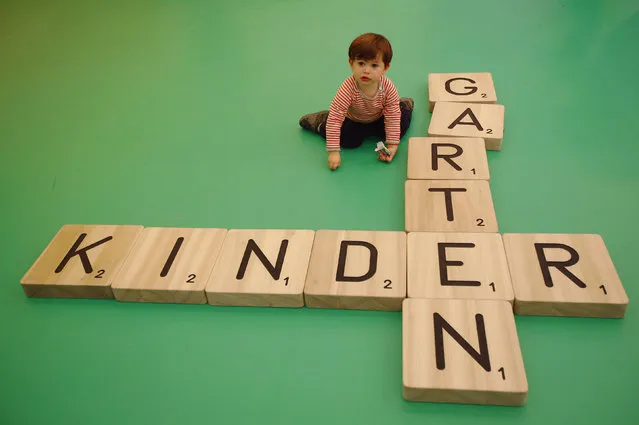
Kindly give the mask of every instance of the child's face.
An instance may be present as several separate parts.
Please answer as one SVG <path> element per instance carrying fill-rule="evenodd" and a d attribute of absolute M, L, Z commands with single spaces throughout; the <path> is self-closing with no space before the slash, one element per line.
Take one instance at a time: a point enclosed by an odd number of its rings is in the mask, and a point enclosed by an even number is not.
<path fill-rule="evenodd" d="M 376 85 L 387 70 L 389 68 L 383 64 L 382 53 L 378 53 L 377 58 L 373 59 L 361 59 L 349 60 L 350 65 L 357 83 L 365 86 Z"/>

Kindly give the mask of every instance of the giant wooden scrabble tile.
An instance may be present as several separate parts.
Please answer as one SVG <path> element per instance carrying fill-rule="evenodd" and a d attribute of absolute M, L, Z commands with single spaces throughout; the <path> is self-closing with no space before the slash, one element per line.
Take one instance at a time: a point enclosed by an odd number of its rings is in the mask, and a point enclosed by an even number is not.
<path fill-rule="evenodd" d="M 486 150 L 501 150 L 504 130 L 505 109 L 504 105 L 494 104 L 481 104 L 446 102 L 437 102 L 432 114 L 428 130 L 428 136 L 435 137 L 476 137 L 485 139 Z"/>
<path fill-rule="evenodd" d="M 515 313 L 522 315 L 573 316 L 607 318 L 619 318 L 624 317 L 629 300 L 609 253 L 601 236 L 596 234 L 504 234 L 503 238 L 512 280 L 515 298 Z"/>
<path fill-rule="evenodd" d="M 111 283 L 144 227 L 137 225 L 90 225 L 68 224 L 61 228 L 22 278 L 20 282 L 27 296 L 31 297 L 74 298 L 113 298 Z"/>
<path fill-rule="evenodd" d="M 490 176 L 484 139 L 478 138 L 429 137 L 413 137 L 409 139 L 407 177 L 409 179 L 417 179 L 474 180 L 489 180 Z"/>
<path fill-rule="evenodd" d="M 206 304 L 205 286 L 215 263 L 224 239 L 227 233 L 227 229 L 205 228 L 145 228 L 130 255 L 113 281 L 112 287 L 115 298 L 120 301 L 199 304 Z"/>
<path fill-rule="evenodd" d="M 300 307 L 304 306 L 303 291 L 315 233 L 311 230 L 247 229 L 233 229 L 228 232 L 217 261 L 206 287 L 207 303 L 214 305 L 235 306 Z"/>
<path fill-rule="evenodd" d="M 486 232 L 493 233 L 498 232 L 498 225 L 492 199 L 489 183 L 485 181 L 461 180 L 406 180 L 405 185 L 405 231 L 410 232 L 419 231 L 442 232 Z"/>
<path fill-rule="evenodd" d="M 444 233 L 414 232 L 407 235 L 407 293 L 410 298 L 482 299 L 505 300 L 512 304 L 514 297 L 507 260 L 501 235 L 497 233 Z"/>
<path fill-rule="evenodd" d="M 525 404 L 528 390 L 528 384 L 512 309 L 508 302 L 496 300 L 454 300 L 409 298 L 404 301 L 402 315 L 403 396 L 408 401 L 504 405 L 516 406 Z"/>
<path fill-rule="evenodd" d="M 492 76 L 492 74 L 487 72 L 480 72 L 478 73 L 429 73 L 428 78 L 429 110 L 432 112 L 436 102 L 456 102 L 493 104 L 497 102 L 497 97 Z"/>
<path fill-rule="evenodd" d="M 325 308 L 371 310 L 401 310 L 401 304 L 406 295 L 406 236 L 404 232 L 387 231 L 319 230 L 316 234 L 305 287 L 305 304 L 311 308 Z"/>

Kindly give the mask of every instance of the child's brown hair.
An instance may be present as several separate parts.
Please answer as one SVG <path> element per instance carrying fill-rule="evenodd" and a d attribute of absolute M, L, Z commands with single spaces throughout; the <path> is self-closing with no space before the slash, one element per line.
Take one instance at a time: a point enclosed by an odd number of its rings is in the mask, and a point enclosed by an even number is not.
<path fill-rule="evenodd" d="M 380 51 L 382 54 L 382 58 L 385 65 L 387 68 L 389 66 L 393 55 L 391 45 L 387 38 L 379 34 L 373 33 L 366 33 L 357 37 L 351 44 L 348 51 L 349 59 L 354 60 L 360 59 L 369 60 L 375 59 Z"/>

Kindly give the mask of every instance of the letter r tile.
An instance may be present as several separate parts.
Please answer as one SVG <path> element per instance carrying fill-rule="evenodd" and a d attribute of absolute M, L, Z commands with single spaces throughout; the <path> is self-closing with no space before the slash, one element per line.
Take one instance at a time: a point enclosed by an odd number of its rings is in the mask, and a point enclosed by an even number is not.
<path fill-rule="evenodd" d="M 515 313 L 519 315 L 534 315 L 615 318 L 624 318 L 629 299 L 602 237 L 597 234 L 507 234 L 503 235 L 505 249 L 511 275 L 515 298 Z"/>
<path fill-rule="evenodd" d="M 406 295 L 406 236 L 404 232 L 388 231 L 330 230 L 320 230 L 316 232 L 304 293 L 306 305 L 311 308 L 324 308 L 370 310 L 401 310 L 401 304 Z"/>
<path fill-rule="evenodd" d="M 444 137 L 411 137 L 408 142 L 407 179 L 412 180 L 490 180 L 490 174 L 484 140 L 480 138 Z"/>
<path fill-rule="evenodd" d="M 114 277 L 121 267 L 143 229 L 142 225 L 86 225 L 68 224 L 61 228 L 22 278 L 20 282 L 27 296 L 32 297 L 73 298 L 114 298 L 111 285 Z"/>

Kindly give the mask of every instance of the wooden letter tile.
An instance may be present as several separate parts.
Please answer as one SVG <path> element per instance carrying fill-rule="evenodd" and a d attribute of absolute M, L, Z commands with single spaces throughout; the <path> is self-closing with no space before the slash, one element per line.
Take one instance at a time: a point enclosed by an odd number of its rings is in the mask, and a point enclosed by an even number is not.
<path fill-rule="evenodd" d="M 430 73 L 428 76 L 429 110 L 432 112 L 436 102 L 454 102 L 477 103 L 493 104 L 497 102 L 497 97 L 491 73 L 485 72 L 478 73 Z"/>
<path fill-rule="evenodd" d="M 305 302 L 309 308 L 325 308 L 371 310 L 401 310 L 402 302 L 406 295 L 406 237 L 404 232 L 384 231 L 355 231 L 319 230 L 316 234 L 305 289 Z"/>
<path fill-rule="evenodd" d="M 209 304 L 231 306 L 298 307 L 304 306 L 303 291 L 315 233 L 311 230 L 264 230 L 232 229 L 228 233 L 217 261 L 206 287 L 206 293 Z"/>
<path fill-rule="evenodd" d="M 525 404 L 528 391 L 528 384 L 512 309 L 508 302 L 496 300 L 438 300 L 409 298 L 404 301 L 402 315 L 403 397 L 410 401 L 519 406 Z"/>
<path fill-rule="evenodd" d="M 69 224 L 62 227 L 20 281 L 26 295 L 30 297 L 75 298 L 113 298 L 111 283 L 144 227 L 136 225 L 73 225 Z"/>
<path fill-rule="evenodd" d="M 515 296 L 515 313 L 522 315 L 572 316 L 580 317 L 619 318 L 624 317 L 629 300 L 602 237 L 595 234 L 534 234 L 504 234 L 503 238 Z"/>
<path fill-rule="evenodd" d="M 406 180 L 405 185 L 405 227 L 407 232 L 423 231 L 436 232 L 466 232 L 493 233 L 498 232 L 498 226 L 488 181 L 458 180 Z"/>
<path fill-rule="evenodd" d="M 452 180 L 489 180 L 489 170 L 484 140 L 480 138 L 426 137 L 414 137 L 409 139 L 408 152 L 408 163 L 407 178 L 429 180 L 437 179 Z"/>
<path fill-rule="evenodd" d="M 167 228 L 145 228 L 122 268 L 115 278 L 112 285 L 114 297 L 120 301 L 198 304 L 206 304 L 205 286 L 215 263 L 224 239 L 227 233 L 227 229 Z"/>
<path fill-rule="evenodd" d="M 408 233 L 407 240 L 408 269 L 407 276 L 408 298 L 482 299 L 503 300 L 512 304 L 514 297 L 507 260 L 501 235 L 497 233 Z"/>
<path fill-rule="evenodd" d="M 476 137 L 485 139 L 486 150 L 501 150 L 504 127 L 505 109 L 504 105 L 480 104 L 445 102 L 438 102 L 435 106 L 428 129 L 428 136 L 463 137 Z"/>

